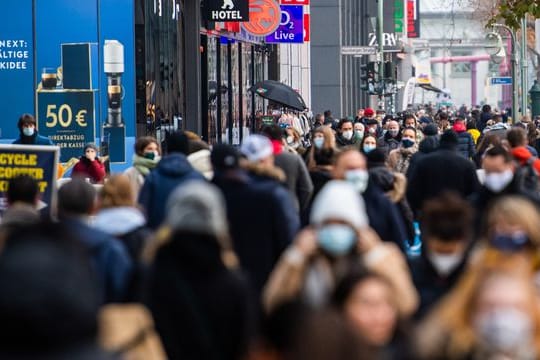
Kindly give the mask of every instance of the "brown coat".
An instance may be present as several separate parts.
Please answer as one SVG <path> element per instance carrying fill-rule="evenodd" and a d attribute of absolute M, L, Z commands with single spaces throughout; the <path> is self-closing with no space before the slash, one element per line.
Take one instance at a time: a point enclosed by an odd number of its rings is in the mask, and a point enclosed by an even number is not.
<path fill-rule="evenodd" d="M 302 256 L 293 244 L 284 253 L 271 274 L 263 293 L 263 302 L 265 309 L 269 311 L 281 303 L 301 296 L 306 284 L 307 275 L 311 271 L 316 271 L 322 279 L 327 280 L 327 285 L 333 289 L 336 270 L 321 253 L 317 253 L 311 258 L 306 258 Z M 363 262 L 368 269 L 388 280 L 393 286 L 395 293 L 395 297 L 398 301 L 398 308 L 400 315 L 408 316 L 415 312 L 418 305 L 418 295 L 414 286 L 405 260 L 402 253 L 395 244 L 381 241 L 372 229 L 362 229 L 362 236 L 370 237 L 378 243 L 366 253 L 359 255 L 359 260 Z"/>

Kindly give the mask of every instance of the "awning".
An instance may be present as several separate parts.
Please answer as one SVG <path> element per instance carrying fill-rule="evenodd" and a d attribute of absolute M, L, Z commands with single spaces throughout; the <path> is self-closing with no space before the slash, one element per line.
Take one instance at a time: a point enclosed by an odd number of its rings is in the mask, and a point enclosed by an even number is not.
<path fill-rule="evenodd" d="M 442 90 L 430 84 L 418 84 L 419 86 L 420 87 L 425 90 L 440 93 L 442 92 Z"/>

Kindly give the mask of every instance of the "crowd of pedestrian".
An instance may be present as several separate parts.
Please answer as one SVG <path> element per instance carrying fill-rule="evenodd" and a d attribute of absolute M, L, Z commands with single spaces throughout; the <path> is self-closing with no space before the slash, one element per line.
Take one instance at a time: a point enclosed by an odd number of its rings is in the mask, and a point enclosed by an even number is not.
<path fill-rule="evenodd" d="M 266 124 L 236 146 L 206 143 L 196 134 L 182 130 L 168 133 L 163 145 L 149 135 L 136 139 L 131 167 L 123 173 L 109 175 L 96 145 L 87 144 L 68 181 L 58 187 L 53 219 L 41 211 L 37 181 L 27 175 L 9 179 L 7 206 L 0 224 L 0 359 L 247 359 L 251 360 L 342 359 L 501 359 L 527 360 L 540 358 L 540 170 L 538 125 L 525 116 L 518 122 L 503 117 L 486 105 L 481 109 L 428 113 L 422 110 L 394 115 L 361 108 L 355 118 L 334 119 L 330 112 L 316 115 L 313 123 L 286 121 Z M 51 145 L 38 133 L 33 117 L 24 114 L 18 124 L 21 134 L 16 143 Z"/>

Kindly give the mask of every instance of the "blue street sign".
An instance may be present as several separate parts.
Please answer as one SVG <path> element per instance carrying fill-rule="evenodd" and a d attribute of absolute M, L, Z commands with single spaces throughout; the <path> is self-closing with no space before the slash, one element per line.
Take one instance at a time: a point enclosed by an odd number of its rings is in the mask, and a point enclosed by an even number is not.
<path fill-rule="evenodd" d="M 491 80 L 491 84 L 494 85 L 511 85 L 512 83 L 512 78 L 510 77 L 492 77 Z"/>
<path fill-rule="evenodd" d="M 266 43 L 303 43 L 304 36 L 303 15 L 303 6 L 281 5 L 281 19 L 280 24 L 276 31 L 266 37 Z"/>

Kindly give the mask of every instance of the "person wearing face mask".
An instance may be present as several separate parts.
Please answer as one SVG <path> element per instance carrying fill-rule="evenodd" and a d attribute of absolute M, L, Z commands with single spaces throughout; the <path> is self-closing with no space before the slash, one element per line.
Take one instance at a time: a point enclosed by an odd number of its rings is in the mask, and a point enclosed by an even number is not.
<path fill-rule="evenodd" d="M 454 287 L 465 270 L 472 248 L 472 226 L 473 210 L 469 203 L 454 193 L 448 192 L 426 202 L 421 215 L 420 224 L 422 236 L 422 251 L 420 256 L 409 260 L 409 264 L 414 283 L 420 297 L 420 305 L 415 315 L 417 319 L 424 317 L 438 301 Z"/>
<path fill-rule="evenodd" d="M 370 134 L 365 134 L 365 135 L 361 142 L 361 147 L 360 151 L 365 155 L 366 155 L 377 148 L 377 139 L 374 135 Z"/>
<path fill-rule="evenodd" d="M 54 145 L 53 141 L 47 137 L 39 135 L 36 127 L 37 123 L 35 119 L 32 115 L 28 114 L 23 114 L 19 119 L 17 125 L 20 133 L 19 138 L 14 141 L 13 144 L 32 145 Z"/>
<path fill-rule="evenodd" d="M 418 146 L 416 142 L 416 130 L 413 128 L 407 128 L 403 130 L 401 139 L 401 143 L 399 148 L 391 151 L 388 157 L 388 166 L 394 171 L 398 172 L 402 174 L 406 174 L 409 167 L 410 162 L 413 156 L 418 150 Z"/>
<path fill-rule="evenodd" d="M 271 310 L 281 303 L 292 300 L 302 300 L 317 308 L 327 305 L 336 283 L 355 264 L 362 263 L 371 271 L 386 279 L 391 285 L 400 301 L 398 307 L 399 314 L 406 316 L 416 309 L 417 303 L 417 294 L 412 285 L 403 255 L 394 244 L 382 242 L 369 226 L 365 207 L 361 198 L 356 195 L 356 190 L 350 183 L 343 181 L 331 181 L 321 191 L 315 200 L 310 217 L 310 226 L 299 233 L 293 244 L 288 248 L 274 269 L 264 291 L 263 300 L 266 310 Z"/>
<path fill-rule="evenodd" d="M 416 359 L 501 359 L 522 360 L 537 359 L 540 354 L 540 315 L 537 292 L 533 286 L 532 275 L 525 260 L 517 255 L 503 258 L 493 258 L 487 259 L 468 270 L 450 294 L 442 300 L 425 321 L 421 323 L 415 337 L 416 343 L 414 347 L 418 352 Z"/>
<path fill-rule="evenodd" d="M 518 176 L 515 175 L 516 171 L 516 167 L 510 154 L 504 147 L 499 145 L 491 148 L 486 151 L 483 158 L 482 167 L 485 173 L 485 178 L 484 183 L 477 192 L 470 196 L 470 200 L 476 211 L 475 232 L 478 234 L 483 231 L 482 217 L 493 204 L 497 200 L 504 196 L 513 195 L 522 196 L 540 205 L 540 199 L 538 195 L 523 186 Z"/>
<path fill-rule="evenodd" d="M 353 126 L 354 132 L 354 137 L 358 140 L 356 141 L 360 142 L 363 140 L 365 132 L 365 126 L 360 122 L 355 122 Z"/>
<path fill-rule="evenodd" d="M 384 150 L 387 156 L 392 150 L 396 149 L 400 146 L 401 140 L 401 136 L 400 127 L 397 121 L 391 120 L 387 122 L 387 129 L 384 135 L 378 139 L 378 147 Z"/>
<path fill-rule="evenodd" d="M 137 198 L 146 177 L 157 165 L 161 158 L 161 149 L 156 138 L 149 136 L 144 136 L 138 138 L 135 142 L 134 148 L 135 152 L 132 161 L 132 166 L 125 170 L 124 174 L 128 176 L 132 187 L 135 198 Z"/>
<path fill-rule="evenodd" d="M 84 155 L 79 158 L 79 161 L 74 167 L 71 174 L 71 177 L 81 177 L 88 178 L 92 183 L 97 184 L 103 183 L 106 175 L 106 172 L 104 164 L 98 156 L 98 149 L 96 145 L 92 143 L 87 143 L 84 148 Z"/>
<path fill-rule="evenodd" d="M 376 137 L 376 138 L 380 138 L 382 135 L 382 129 L 380 126 L 378 121 L 374 118 L 371 118 L 366 120 L 365 124 L 366 128 L 365 130 L 366 134 L 369 134 Z"/>
<path fill-rule="evenodd" d="M 333 173 L 333 178 L 350 182 L 356 190 L 358 195 L 362 198 L 366 205 L 366 210 L 369 220 L 371 226 L 383 241 L 395 243 L 401 249 L 405 252 L 405 242 L 408 238 L 406 227 L 396 204 L 392 203 L 390 199 L 385 195 L 383 191 L 370 177 L 367 168 L 367 163 L 364 155 L 354 149 L 348 149 L 336 155 Z"/>
<path fill-rule="evenodd" d="M 338 148 L 342 148 L 348 146 L 353 146 L 359 149 L 360 141 L 354 136 L 354 132 L 353 123 L 351 119 L 344 118 L 339 121 L 338 127 L 338 131 L 336 135 L 336 144 Z"/>

